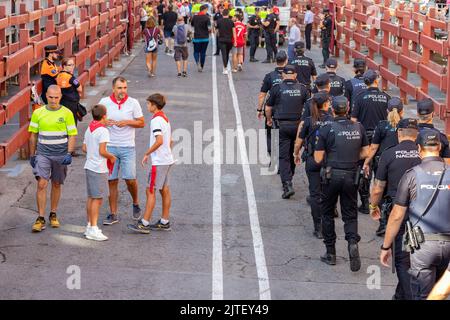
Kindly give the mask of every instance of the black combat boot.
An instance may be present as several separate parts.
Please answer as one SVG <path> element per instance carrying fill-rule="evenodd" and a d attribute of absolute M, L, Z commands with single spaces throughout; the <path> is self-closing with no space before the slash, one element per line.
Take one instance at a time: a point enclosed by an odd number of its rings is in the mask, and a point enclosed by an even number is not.
<path fill-rule="evenodd" d="M 321 255 L 320 259 L 321 261 L 329 265 L 336 265 L 336 252 L 335 247 L 328 247 L 327 245 L 326 252 L 322 257 Z"/>
<path fill-rule="evenodd" d="M 360 206 L 358 207 L 358 211 L 363 214 L 368 214 L 370 213 L 369 208 L 369 198 L 365 197 L 361 197 L 361 202 L 362 202 Z"/>
<path fill-rule="evenodd" d="M 360 270 L 361 266 L 361 262 L 359 254 L 358 244 L 355 242 L 349 242 L 348 247 L 350 262 L 350 268 L 352 272 L 355 272 Z"/>
<path fill-rule="evenodd" d="M 289 181 L 284 183 L 283 186 L 284 193 L 282 194 L 282 198 L 284 199 L 288 199 L 295 194 L 295 192 L 293 188 L 292 182 Z"/>
<path fill-rule="evenodd" d="M 313 235 L 318 239 L 323 239 L 322 228 L 322 226 L 320 222 L 318 223 L 314 223 L 314 230 Z"/>

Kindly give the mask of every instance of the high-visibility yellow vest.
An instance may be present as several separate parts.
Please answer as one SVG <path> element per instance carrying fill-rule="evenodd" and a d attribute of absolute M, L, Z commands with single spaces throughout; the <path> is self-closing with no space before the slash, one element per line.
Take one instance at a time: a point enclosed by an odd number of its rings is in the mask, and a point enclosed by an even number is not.
<path fill-rule="evenodd" d="M 191 13 L 194 14 L 194 15 L 199 13 L 200 11 L 201 4 L 197 3 L 198 4 L 194 4 L 192 7 Z"/>
<path fill-rule="evenodd" d="M 236 11 L 235 8 L 231 9 L 229 12 L 229 16 L 231 17 L 235 16 Z"/>
<path fill-rule="evenodd" d="M 266 11 L 260 11 L 260 18 L 262 19 L 266 19 L 266 18 L 268 14 L 268 12 Z"/>
<path fill-rule="evenodd" d="M 252 5 L 247 7 L 246 6 L 245 10 L 248 15 L 254 15 L 256 12 L 256 7 Z"/>

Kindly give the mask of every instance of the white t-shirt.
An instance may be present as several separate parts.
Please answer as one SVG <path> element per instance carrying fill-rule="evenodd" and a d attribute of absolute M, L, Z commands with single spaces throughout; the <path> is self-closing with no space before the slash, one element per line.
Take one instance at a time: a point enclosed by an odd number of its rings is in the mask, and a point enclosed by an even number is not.
<path fill-rule="evenodd" d="M 99 147 L 100 143 L 109 142 L 110 140 L 110 135 L 108 130 L 104 127 L 100 127 L 91 132 L 90 128 L 88 127 L 85 133 L 83 143 L 86 144 L 87 150 L 86 162 L 84 168 L 92 171 L 98 173 L 108 173 L 107 159 L 99 154 Z"/>
<path fill-rule="evenodd" d="M 100 100 L 99 104 L 105 105 L 107 110 L 107 118 L 111 120 L 119 121 L 126 120 L 134 120 L 143 117 L 142 109 L 138 101 L 134 98 L 128 97 L 126 101 L 120 106 L 111 100 L 111 97 L 105 97 Z M 120 128 L 116 126 L 107 127 L 110 133 L 110 142 L 107 146 L 126 147 L 135 147 L 135 128 L 128 126 Z"/>
<path fill-rule="evenodd" d="M 156 140 L 156 136 L 161 135 L 163 136 L 163 143 L 156 151 L 151 154 L 151 159 L 152 165 L 170 165 L 174 163 L 174 160 L 170 146 L 171 138 L 171 128 L 170 123 L 166 121 L 163 117 L 157 116 L 151 120 L 150 127 L 150 147 L 154 144 Z"/>

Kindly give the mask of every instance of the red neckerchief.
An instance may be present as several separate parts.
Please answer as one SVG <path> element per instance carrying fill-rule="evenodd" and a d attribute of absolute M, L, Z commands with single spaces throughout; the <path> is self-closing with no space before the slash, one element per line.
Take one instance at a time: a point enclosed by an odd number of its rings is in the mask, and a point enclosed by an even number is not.
<path fill-rule="evenodd" d="M 91 133 L 95 131 L 97 129 L 101 127 L 105 127 L 106 126 L 99 121 L 94 120 L 89 124 L 89 128 Z"/>
<path fill-rule="evenodd" d="M 110 98 L 114 103 L 118 105 L 119 110 L 120 110 L 122 105 L 127 101 L 128 97 L 128 95 L 125 95 L 125 96 L 119 103 L 116 99 L 113 93 L 110 97 Z"/>
<path fill-rule="evenodd" d="M 159 111 L 153 115 L 152 119 L 156 118 L 157 117 L 162 117 L 168 124 L 169 122 L 169 121 L 167 117 L 164 113 L 163 111 Z"/>
<path fill-rule="evenodd" d="M 197 14 L 199 15 L 206 15 L 207 12 L 204 12 L 202 11 Z"/>

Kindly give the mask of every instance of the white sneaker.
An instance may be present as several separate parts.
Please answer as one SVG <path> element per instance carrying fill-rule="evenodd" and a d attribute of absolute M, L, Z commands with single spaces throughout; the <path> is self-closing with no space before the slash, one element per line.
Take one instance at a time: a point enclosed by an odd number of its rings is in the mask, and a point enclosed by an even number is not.
<path fill-rule="evenodd" d="M 87 239 L 97 241 L 103 241 L 108 240 L 108 237 L 105 236 L 100 229 L 97 228 L 97 229 L 91 227 L 89 230 L 89 231 L 86 236 Z"/>
<path fill-rule="evenodd" d="M 91 226 L 89 223 L 86 227 L 86 229 L 84 233 L 84 236 L 87 236 L 90 232 Z"/>
<path fill-rule="evenodd" d="M 223 75 L 228 75 L 228 70 L 227 69 L 223 69 Z"/>

